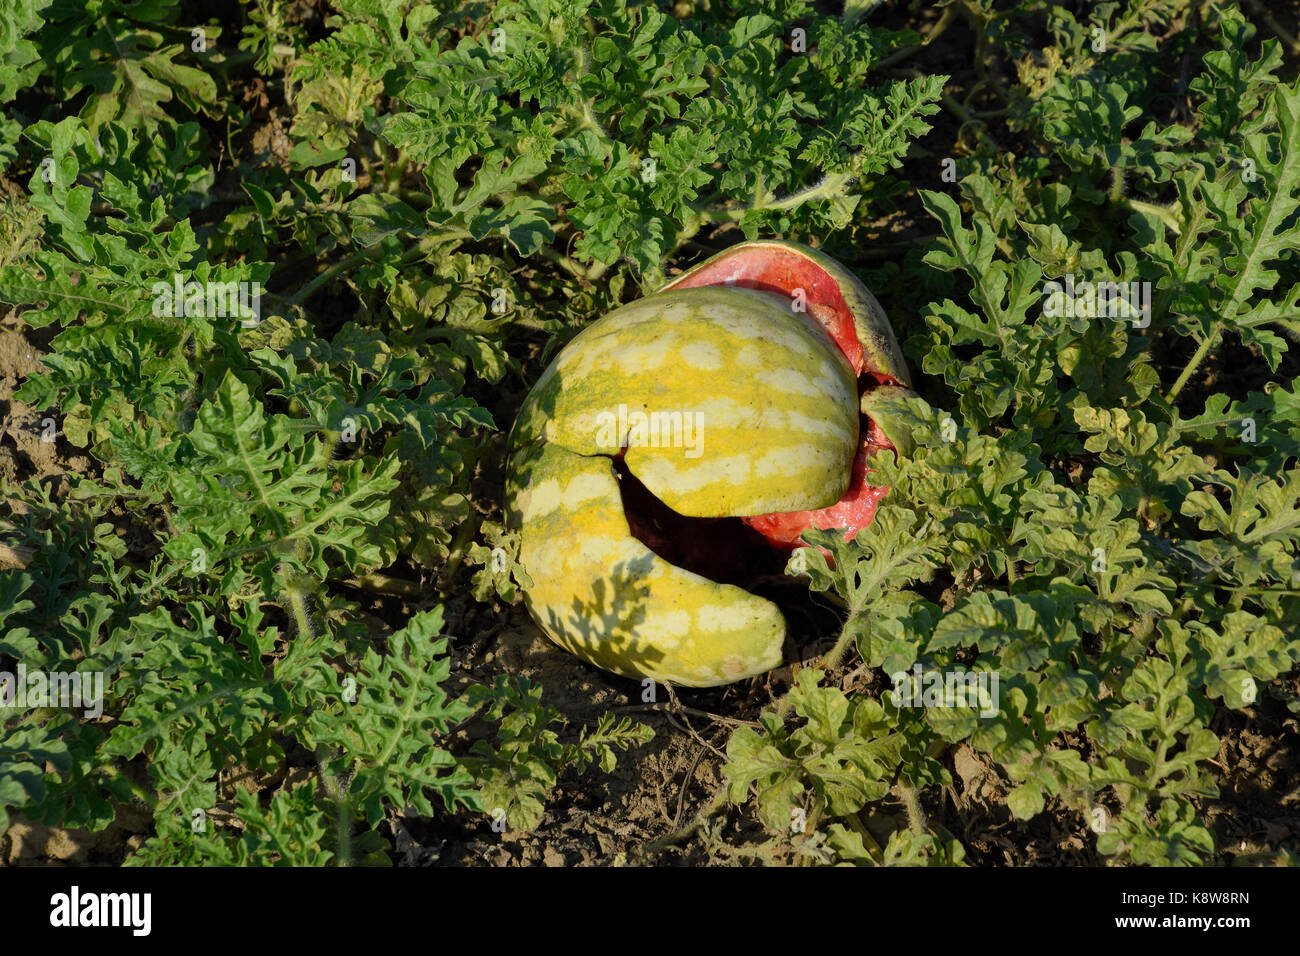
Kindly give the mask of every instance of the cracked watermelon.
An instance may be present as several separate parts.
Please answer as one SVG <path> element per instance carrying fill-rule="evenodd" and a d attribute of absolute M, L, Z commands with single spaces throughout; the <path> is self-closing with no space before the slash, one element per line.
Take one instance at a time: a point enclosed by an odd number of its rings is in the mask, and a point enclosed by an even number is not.
<path fill-rule="evenodd" d="M 683 274 L 658 293 L 623 306 L 585 328 L 558 354 L 526 398 L 511 433 L 507 483 L 507 523 L 520 532 L 520 561 L 534 584 L 524 594 L 532 616 L 555 643 L 595 665 L 629 677 L 648 677 L 677 685 L 712 686 L 755 676 L 781 664 L 786 624 L 776 605 L 725 580 L 724 543 L 710 539 L 708 522 L 692 524 L 690 535 L 654 534 L 658 524 L 628 502 L 645 501 L 656 514 L 694 519 L 741 518 L 771 546 L 789 550 L 809 527 L 844 527 L 850 534 L 869 523 L 884 492 L 866 481 L 870 455 L 882 449 L 905 450 L 903 440 L 873 408 L 882 395 L 905 391 L 910 379 L 882 309 L 862 283 L 834 260 L 794 243 L 754 242 L 738 245 Z M 682 565 L 699 566 L 712 558 L 716 573 L 703 574 Z"/>

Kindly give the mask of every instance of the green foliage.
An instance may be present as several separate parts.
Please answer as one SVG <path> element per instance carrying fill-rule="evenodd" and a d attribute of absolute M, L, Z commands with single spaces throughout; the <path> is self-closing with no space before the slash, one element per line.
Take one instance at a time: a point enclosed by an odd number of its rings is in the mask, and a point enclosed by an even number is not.
<path fill-rule="evenodd" d="M 419 0 L 333 0 L 308 22 L 299 3 L 256 0 L 224 29 L 174 0 L 12 0 L 0 7 L 0 297 L 47 353 L 14 397 L 13 413 L 54 418 L 60 455 L 87 461 L 83 473 L 0 483 L 0 667 L 105 676 L 101 714 L 50 705 L 0 713 L 0 832 L 17 813 L 55 826 L 105 828 L 127 808 L 146 809 L 153 829 L 130 864 L 320 865 L 387 862 L 391 821 L 404 812 L 534 829 L 563 774 L 604 774 L 650 731 L 610 712 L 579 730 L 524 677 L 501 675 L 482 685 L 452 668 L 479 610 L 515 602 L 530 582 L 497 510 L 503 421 L 543 361 L 586 323 L 736 236 L 782 236 L 827 248 L 861 273 L 899 210 L 932 235 L 867 278 L 891 313 L 924 397 L 897 403 L 918 444 L 908 461 L 876 456 L 873 481 L 890 488 L 873 525 L 848 542 L 836 531 L 810 533 L 788 568 L 846 613 L 833 649 L 728 743 L 722 806 L 753 806 L 767 854 L 854 865 L 963 865 L 972 853 L 923 811 L 954 780 L 952 754 L 964 747 L 995 770 L 1015 820 L 1063 812 L 1110 862 L 1152 864 L 1220 861 L 1222 842 L 1206 820 L 1225 713 L 1300 709 L 1291 675 L 1300 656 L 1300 408 L 1289 341 L 1299 335 L 1300 93 L 1281 46 L 1233 8 L 1164 0 L 1072 6 L 972 2 L 945 7 L 974 33 L 972 82 L 907 69 L 919 36 L 873 24 L 874 4 L 850 2 L 837 17 L 798 0 L 731 5 L 528 0 L 448 6 Z M 996 705 L 910 706 L 888 686 L 914 669 L 997 683 Z M 1081 285 L 1151 283 L 1151 299 L 1100 313 Z M 882 836 L 877 811 L 899 804 L 908 823 Z M 1049 282 L 1076 290 L 1048 308 Z M 935 172 L 953 156 L 958 182 Z"/>
<path fill-rule="evenodd" d="M 826 829 L 793 842 L 821 862 L 958 864 L 965 851 L 940 828 L 929 826 L 910 788 L 937 783 L 897 754 L 874 771 L 875 792 L 845 800 L 817 776 L 823 752 L 841 772 L 862 746 L 902 737 L 911 751 L 937 757 L 963 746 L 998 768 L 1011 815 L 1025 821 L 1048 809 L 1073 815 L 1082 834 L 1112 863 L 1197 864 L 1218 860 L 1221 848 L 1203 813 L 1219 793 L 1209 762 L 1220 755 L 1221 711 L 1247 711 L 1277 701 L 1296 711 L 1293 675 L 1300 658 L 1300 478 L 1294 381 L 1268 381 L 1260 390 L 1233 381 L 1237 367 L 1221 368 L 1194 406 L 1178 397 L 1228 341 L 1246 350 L 1265 376 L 1280 369 L 1296 333 L 1300 199 L 1294 167 L 1300 87 L 1277 80 L 1278 44 L 1266 39 L 1256 61 L 1242 51 L 1254 28 L 1228 13 L 1193 90 L 1193 112 L 1187 124 L 1163 124 L 1149 116 L 1150 69 L 1135 69 L 1132 24 L 1111 23 L 1110 53 L 1089 53 L 1086 27 L 1058 7 L 1050 15 L 1062 45 L 1021 63 L 1023 84 L 1012 95 L 1010 124 L 1038 142 L 1053 162 L 984 153 L 967 161 L 956 191 L 918 190 L 940 234 L 901 269 L 882 270 L 883 296 L 933 288 L 906 348 L 924 373 L 927 399 L 898 399 L 891 410 L 918 442 L 909 460 L 876 455 L 871 481 L 890 488 L 874 523 L 848 543 L 838 531 L 808 532 L 788 568 L 843 602 L 846 623 L 828 664 L 855 648 L 864 666 L 888 679 L 879 697 L 818 687 L 840 730 L 826 745 L 826 719 L 807 712 L 808 670 L 759 730 L 736 730 L 725 770 L 733 803 L 753 795 L 756 816 L 780 838 L 798 794 Z M 915 671 L 997 678 L 996 709 L 938 697 L 926 706 L 894 707 L 891 687 Z M 1150 309 L 1097 310 L 1083 283 L 1152 283 Z M 879 847 L 864 826 L 866 810 L 893 797 L 908 805 L 910 825 Z M 869 733 L 843 732 L 846 716 L 871 705 L 888 718 Z M 1081 287 L 1066 308 L 1051 308 L 1052 281 Z M 1017 23 L 1013 10 L 997 20 L 1011 45 Z M 1167 206 L 1134 197 L 1141 189 L 1173 199 Z M 1098 23 L 1115 15 L 1116 5 L 1100 5 Z M 1132 5 L 1155 17 L 1157 4 Z"/>
<path fill-rule="evenodd" d="M 174 100 L 188 112 L 216 109 L 216 85 L 195 47 L 217 42 L 221 29 L 210 25 L 203 25 L 201 43 L 183 23 L 177 0 L 113 0 L 92 6 L 55 0 L 39 11 L 45 20 L 37 41 L 44 59 L 51 67 L 55 98 L 66 102 L 89 90 L 80 112 L 89 129 L 96 132 L 108 121 L 120 121 L 126 128 L 149 128 L 169 122 L 168 106 Z"/>
<path fill-rule="evenodd" d="M 496 724 L 495 740 L 476 739 L 464 763 L 480 783 L 484 810 L 490 814 L 497 828 L 530 830 L 536 827 L 543 816 L 545 795 L 556 783 L 558 772 L 568 765 L 581 772 L 594 763 L 607 774 L 615 768 L 618 751 L 649 742 L 652 735 L 650 728 L 606 712 L 594 728 L 583 732 L 575 743 L 562 743 L 552 726 L 563 721 L 558 710 L 541 704 L 541 688 L 532 686 L 526 678 L 511 678 L 501 674 L 492 688 L 476 687 L 470 695 L 476 709 L 483 706 L 483 716 Z"/>
<path fill-rule="evenodd" d="M 476 239 L 499 234 L 520 255 L 531 255 L 549 243 L 559 248 L 572 235 L 578 271 L 594 277 L 624 259 L 653 286 L 665 259 L 709 222 L 739 221 L 748 235 L 774 231 L 810 234 L 846 223 L 859 198 L 848 190 L 852 180 L 896 167 L 910 140 L 926 131 L 943 78 L 895 82 L 878 91 L 862 85 L 887 33 L 848 32 L 832 19 L 815 19 L 816 55 L 785 57 L 782 23 L 760 12 L 728 24 L 673 20 L 650 5 L 629 6 L 597 0 L 572 5 L 530 0 L 497 5 L 473 33 L 442 52 L 419 49 L 409 40 L 381 53 L 374 46 L 361 52 L 376 83 L 385 64 L 384 82 L 398 89 L 401 108 L 383 124 L 383 138 L 419 165 L 434 200 L 425 220 L 434 228 L 462 230 Z M 301 95 L 324 105 L 333 76 L 311 67 Z M 473 154 L 483 157 L 471 184 L 463 187 L 456 176 Z M 330 142 L 346 149 L 346 131 Z M 321 65 L 336 51 L 320 49 Z"/>
<path fill-rule="evenodd" d="M 339 705 L 312 712 L 303 743 L 317 754 L 335 801 L 346 801 L 359 807 L 372 827 L 383 819 L 386 806 L 411 807 L 427 815 L 435 812 L 428 793 L 437 793 L 445 810 L 454 810 L 459 802 L 476 809 L 470 789 L 474 778 L 455 769 L 455 757 L 437 744 L 471 712 L 465 703 L 450 700 L 442 685 L 450 675 L 450 663 L 445 656 L 447 641 L 440 634 L 443 621 L 440 610 L 415 615 L 403 629 L 387 637 L 387 653 L 381 656 L 369 647 L 359 665 L 355 687 L 346 681 Z"/>
<path fill-rule="evenodd" d="M 813 825 L 825 814 L 840 817 L 856 813 L 868 801 L 880 799 L 888 791 L 892 775 L 907 745 L 905 737 L 896 730 L 897 724 L 874 699 L 851 701 L 837 689 L 818 686 L 823 673 L 815 669 L 800 670 L 797 684 L 785 698 L 802 724 L 788 733 L 783 718 L 770 711 L 762 715 L 760 732 L 743 726 L 734 733 L 728 745 L 729 762 L 724 769 L 729 781 L 728 797 L 734 804 L 743 801 L 751 785 L 757 787 L 759 818 L 772 830 Z"/>
<path fill-rule="evenodd" d="M 482 566 L 472 579 L 472 593 L 477 601 L 488 601 L 494 594 L 510 605 L 518 602 L 521 589 L 532 587 L 532 581 L 523 567 L 518 561 L 519 533 L 505 530 L 499 523 L 486 523 L 481 530 L 486 544 L 472 544 L 466 558 L 471 564 Z"/>
<path fill-rule="evenodd" d="M 433 578 L 436 601 L 469 583 L 480 598 L 514 601 L 527 576 L 516 560 L 517 544 L 471 506 L 471 482 L 497 428 L 482 391 L 520 373 L 519 339 L 571 329 L 616 301 L 629 275 L 656 271 L 691 233 L 754 192 L 718 192 L 708 114 L 686 119 L 730 57 L 729 80 L 756 99 L 732 120 L 745 125 L 761 100 L 794 153 L 822 141 L 812 160 L 774 155 L 769 187 L 794 191 L 831 166 L 827 134 L 868 170 L 896 161 L 928 108 L 924 95 L 890 98 L 892 137 L 870 142 L 876 93 L 831 123 L 828 85 L 799 88 L 801 68 L 766 74 L 781 45 L 777 21 L 761 16 L 735 37 L 706 24 L 679 24 L 652 8 L 485 5 L 470 23 L 427 4 L 341 3 L 315 43 L 288 4 L 256 3 L 237 34 L 188 18 L 171 0 L 115 0 L 91 6 L 23 1 L 0 10 L 0 166 L 15 187 L 0 205 L 0 299 L 53 338 L 40 373 L 25 380 L 16 400 L 56 420 L 60 441 L 91 452 L 92 468 L 57 487 L 6 484 L 0 526 L 26 567 L 0 571 L 0 663 L 105 674 L 102 718 L 51 708 L 5 714 L 0 767 L 0 824 L 14 811 L 58 825 L 103 828 L 127 802 L 148 807 L 156 830 L 134 862 L 338 863 L 380 859 L 385 820 L 409 808 L 430 815 L 512 807 L 512 825 L 535 826 L 562 771 L 612 770 L 617 752 L 647 739 L 647 729 L 612 717 L 565 743 L 561 716 L 509 682 L 453 693 L 442 618 L 420 600 L 394 635 L 375 634 L 350 588 L 386 574 Z M 289 115 L 287 155 L 272 163 L 253 146 L 258 106 L 243 95 L 252 69 L 267 78 Z M 598 291 L 578 279 L 520 278 L 518 255 L 610 275 Z M 847 179 L 802 209 L 806 225 L 849 194 Z M 452 746 L 467 721 L 487 722 L 496 745 Z M 641 177 L 639 159 L 655 156 L 656 180 Z M 507 32 L 504 52 L 489 42 L 497 27 Z M 679 125 L 643 134 L 647 122 Z"/>

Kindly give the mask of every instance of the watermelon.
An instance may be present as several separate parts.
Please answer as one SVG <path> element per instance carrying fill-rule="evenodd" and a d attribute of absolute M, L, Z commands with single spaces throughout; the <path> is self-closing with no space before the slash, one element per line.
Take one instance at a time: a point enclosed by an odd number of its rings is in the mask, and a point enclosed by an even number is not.
<path fill-rule="evenodd" d="M 685 686 L 714 686 L 755 676 L 781 664 L 786 624 L 777 606 L 727 580 L 726 566 L 745 550 L 734 528 L 779 549 L 791 549 L 809 527 L 865 527 L 885 491 L 865 482 L 871 453 L 902 449 L 905 439 L 872 417 L 879 396 L 908 391 L 909 375 L 883 312 L 864 285 L 832 259 L 794 243 L 742 243 L 682 275 L 659 292 L 615 310 L 581 331 L 555 358 L 527 396 L 511 431 L 506 500 L 507 525 L 520 533 L 520 561 L 533 583 L 524 593 L 529 612 L 552 641 L 590 663 L 619 674 Z"/>

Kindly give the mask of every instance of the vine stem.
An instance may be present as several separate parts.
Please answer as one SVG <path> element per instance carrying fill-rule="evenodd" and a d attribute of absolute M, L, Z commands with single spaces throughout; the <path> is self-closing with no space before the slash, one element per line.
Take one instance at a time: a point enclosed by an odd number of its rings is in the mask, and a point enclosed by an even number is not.
<path fill-rule="evenodd" d="M 910 828 L 916 836 L 924 836 L 927 832 L 927 825 L 923 810 L 920 804 L 917 788 L 901 785 L 895 788 L 906 809 Z"/>
<path fill-rule="evenodd" d="M 1300 41 L 1277 21 L 1269 10 L 1256 0 L 1245 0 L 1245 4 L 1255 15 L 1260 17 L 1286 46 L 1293 55 L 1300 54 Z"/>
<path fill-rule="evenodd" d="M 847 625 L 861 612 L 861 608 L 851 606 L 849 615 L 846 619 L 840 635 L 835 644 L 822 658 L 821 665 L 824 670 L 829 671 L 838 665 L 852 639 L 852 633 Z"/>
<path fill-rule="evenodd" d="M 1171 404 L 1187 383 L 1215 343 L 1222 329 L 1222 322 L 1215 322 L 1210 332 L 1198 348 L 1171 387 L 1165 399 Z"/>
<path fill-rule="evenodd" d="M 1122 201 L 1125 197 L 1125 169 L 1121 164 L 1111 168 L 1112 183 L 1107 195 L 1112 201 L 1117 202 Z"/>
<path fill-rule="evenodd" d="M 324 285 L 341 273 L 381 252 L 381 242 L 366 247 L 332 264 L 304 286 L 294 295 L 282 298 L 292 306 L 300 306 L 313 294 Z M 443 240 L 452 238 L 467 239 L 472 237 L 466 230 L 455 228 L 445 228 L 434 234 L 426 235 L 418 244 L 401 255 L 397 261 L 398 264 L 406 263 L 427 253 Z"/>
<path fill-rule="evenodd" d="M 718 789 L 708 804 L 699 811 L 691 823 L 680 829 L 653 840 L 644 846 L 644 852 L 651 854 L 655 854 L 670 846 L 675 845 L 689 838 L 712 816 L 724 807 L 727 802 L 727 786 L 724 782 Z"/>
<path fill-rule="evenodd" d="M 367 247 L 335 263 L 320 273 L 295 294 L 286 298 L 286 301 L 292 305 L 300 305 L 319 289 L 340 273 L 364 261 L 375 253 L 377 247 Z"/>
<path fill-rule="evenodd" d="M 945 8 L 943 13 L 935 25 L 918 44 L 896 51 L 875 65 L 874 69 L 881 69 L 890 67 L 930 46 L 935 40 L 945 32 L 954 19 L 958 8 L 954 4 Z"/>
<path fill-rule="evenodd" d="M 546 245 L 542 245 L 538 251 L 542 256 L 559 265 L 576 278 L 583 280 L 590 278 L 590 271 L 568 255 L 558 252 Z"/>
<path fill-rule="evenodd" d="M 659 713 L 670 714 L 678 712 L 695 716 L 734 726 L 747 726 L 755 728 L 761 728 L 761 724 L 755 721 L 723 716 L 706 711 L 678 704 L 675 709 L 669 704 L 646 704 L 630 705 L 611 708 L 611 712 L 624 713 Z"/>
<path fill-rule="evenodd" d="M 353 577 L 337 579 L 329 579 L 351 587 L 366 591 L 411 599 L 417 599 L 424 595 L 424 589 L 419 583 L 378 572 L 367 572 Z"/>
<path fill-rule="evenodd" d="M 346 796 L 343 792 L 338 778 L 326 771 L 326 761 L 322 752 L 318 751 L 317 756 L 318 769 L 328 797 L 335 805 L 335 825 L 337 845 L 337 859 L 339 867 L 350 867 L 352 862 L 351 835 L 351 810 Z"/>
<path fill-rule="evenodd" d="M 1177 217 L 1172 210 L 1163 206 L 1128 197 L 1120 197 L 1134 211 L 1155 215 L 1176 236 L 1181 236 L 1181 224 Z"/>
<path fill-rule="evenodd" d="M 862 838 L 864 846 L 877 863 L 883 863 L 884 857 L 884 851 L 857 814 L 849 814 L 845 819 L 850 827 Z"/>
<path fill-rule="evenodd" d="M 588 99 L 579 95 L 580 106 L 575 118 L 579 127 L 588 129 L 607 140 L 612 138 L 596 117 Z M 577 69 L 575 77 L 575 87 L 579 86 L 580 82 L 589 72 L 587 57 L 585 47 L 580 45 L 569 50 L 577 62 Z M 570 116 L 574 116 L 571 109 L 566 111 Z"/>
<path fill-rule="evenodd" d="M 295 623 L 296 635 L 307 635 L 311 633 L 310 615 L 307 604 L 307 590 L 300 585 L 295 583 L 287 586 L 285 594 Z"/>
<path fill-rule="evenodd" d="M 727 208 L 712 207 L 697 210 L 691 221 L 681 235 L 688 239 L 696 233 L 703 224 L 717 224 L 739 222 L 748 212 L 781 211 L 796 208 L 806 203 L 839 192 L 856 174 L 850 170 L 825 176 L 820 182 L 780 199 L 770 195 L 762 201 L 750 206 Z"/>

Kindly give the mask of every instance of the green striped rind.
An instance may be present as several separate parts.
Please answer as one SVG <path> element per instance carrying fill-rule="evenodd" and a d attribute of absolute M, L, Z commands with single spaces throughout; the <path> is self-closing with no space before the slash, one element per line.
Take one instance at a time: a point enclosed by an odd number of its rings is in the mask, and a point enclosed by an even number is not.
<path fill-rule="evenodd" d="M 836 260 L 815 249 L 796 242 L 768 240 L 757 240 L 737 244 L 674 278 L 659 294 L 672 290 L 699 270 L 715 266 L 721 261 L 756 250 L 773 249 L 801 256 L 814 262 L 835 280 L 853 317 L 859 340 L 863 348 L 867 368 L 884 374 L 905 385 L 911 385 L 910 373 L 885 312 L 875 297 L 860 279 Z"/>
<path fill-rule="evenodd" d="M 628 677 L 647 677 L 681 686 L 716 686 L 764 673 L 781 663 L 786 622 L 776 606 L 737 587 L 717 583 L 666 562 L 630 534 L 610 459 L 584 456 L 541 440 L 516 448 L 510 461 L 507 491 L 507 523 L 521 532 L 520 561 L 534 582 L 525 595 L 532 616 L 555 643 L 592 664 Z"/>
<path fill-rule="evenodd" d="M 662 293 L 624 306 L 591 325 L 571 341 L 542 376 L 521 411 L 515 427 L 515 443 L 538 438 L 583 455 L 615 454 L 644 413 L 651 444 L 630 443 L 626 458 L 629 469 L 666 505 L 687 516 L 712 517 L 817 509 L 835 503 L 846 491 L 858 432 L 857 391 L 850 366 L 822 327 L 775 296 L 745 289 L 712 287 Z"/>

